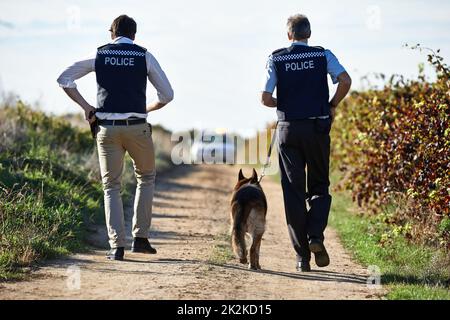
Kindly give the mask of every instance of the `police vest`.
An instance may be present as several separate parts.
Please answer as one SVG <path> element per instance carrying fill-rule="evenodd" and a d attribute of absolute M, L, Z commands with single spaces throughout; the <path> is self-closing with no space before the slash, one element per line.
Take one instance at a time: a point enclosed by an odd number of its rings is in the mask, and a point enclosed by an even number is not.
<path fill-rule="evenodd" d="M 313 47 L 298 45 L 292 45 L 291 47 L 277 50 L 272 54 L 272 59 L 276 70 L 277 80 L 277 114 L 279 120 L 295 120 L 304 119 L 312 117 L 325 116 L 330 114 L 328 85 L 327 76 L 327 62 L 324 49 L 320 47 Z"/>
<path fill-rule="evenodd" d="M 97 111 L 111 113 L 146 113 L 146 86 L 147 82 L 146 49 L 134 44 L 108 44 L 98 48 L 95 62 L 95 66 L 97 85 Z"/>

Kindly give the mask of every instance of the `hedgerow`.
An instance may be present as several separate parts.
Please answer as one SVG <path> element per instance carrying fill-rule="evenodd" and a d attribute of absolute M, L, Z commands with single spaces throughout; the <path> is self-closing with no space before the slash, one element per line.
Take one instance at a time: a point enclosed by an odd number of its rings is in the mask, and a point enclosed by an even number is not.
<path fill-rule="evenodd" d="M 394 76 L 380 89 L 371 89 L 361 92 L 354 92 L 340 105 L 332 133 L 333 139 L 333 161 L 344 174 L 342 185 L 352 191 L 353 198 L 361 206 L 373 212 L 384 215 L 386 222 L 394 225 L 393 230 L 400 231 L 408 237 L 449 248 L 450 232 L 449 214 L 450 210 L 450 132 L 449 124 L 450 116 L 450 69 L 438 54 L 431 51 L 428 55 L 428 61 L 436 73 L 436 80 L 430 83 L 421 71 L 417 79 L 407 80 L 400 76 Z"/>

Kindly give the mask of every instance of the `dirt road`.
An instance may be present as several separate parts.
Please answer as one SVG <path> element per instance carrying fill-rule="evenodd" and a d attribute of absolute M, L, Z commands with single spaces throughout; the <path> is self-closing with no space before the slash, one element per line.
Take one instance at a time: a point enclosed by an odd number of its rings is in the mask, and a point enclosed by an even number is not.
<path fill-rule="evenodd" d="M 229 206 L 230 192 L 237 176 L 237 168 L 229 166 L 192 166 L 176 168 L 170 173 L 158 179 L 154 207 L 154 217 L 152 223 L 151 241 L 158 251 L 157 255 L 132 254 L 127 250 L 124 262 L 108 262 L 104 256 L 107 245 L 105 227 L 101 226 L 90 238 L 95 249 L 87 253 L 47 262 L 36 271 L 29 281 L 0 283 L 0 299 L 377 299 L 379 293 L 366 287 L 367 271 L 352 261 L 341 245 L 335 231 L 327 229 L 326 243 L 331 259 L 331 266 L 319 270 L 313 263 L 313 273 L 299 273 L 295 271 L 295 256 L 288 236 L 284 217 L 280 185 L 267 178 L 261 183 L 267 195 L 269 206 L 266 232 L 262 243 L 261 254 L 262 271 L 251 271 L 233 259 L 227 261 L 228 248 L 224 244 L 224 237 L 229 227 Z"/>

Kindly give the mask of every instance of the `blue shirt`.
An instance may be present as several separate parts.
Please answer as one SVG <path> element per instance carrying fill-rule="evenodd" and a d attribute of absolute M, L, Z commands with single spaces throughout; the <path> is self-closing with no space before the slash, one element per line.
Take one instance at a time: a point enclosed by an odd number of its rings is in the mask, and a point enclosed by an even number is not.
<path fill-rule="evenodd" d="M 335 85 L 338 81 L 337 78 L 341 73 L 346 71 L 342 65 L 341 65 L 336 57 L 329 49 L 325 50 L 325 55 L 327 62 L 327 71 L 330 75 L 333 82 Z M 266 65 L 265 78 L 262 90 L 266 92 L 273 93 L 275 89 L 277 84 L 277 80 L 276 69 L 274 68 L 274 64 L 272 60 L 272 55 L 270 55 Z M 301 42 L 293 42 L 292 45 L 303 45 L 308 46 L 308 44 Z"/>

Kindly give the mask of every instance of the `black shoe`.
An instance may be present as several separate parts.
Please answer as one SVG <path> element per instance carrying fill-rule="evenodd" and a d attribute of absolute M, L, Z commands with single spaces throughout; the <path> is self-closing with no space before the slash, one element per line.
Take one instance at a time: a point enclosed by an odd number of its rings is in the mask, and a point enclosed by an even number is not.
<path fill-rule="evenodd" d="M 322 241 L 315 239 L 311 239 L 309 245 L 309 249 L 313 254 L 314 252 L 316 265 L 319 267 L 325 267 L 329 265 L 330 261 L 329 256 L 324 245 Z"/>
<path fill-rule="evenodd" d="M 109 260 L 118 260 L 122 261 L 124 258 L 124 247 L 120 247 L 116 248 L 113 248 L 109 251 L 107 252 L 106 257 Z"/>
<path fill-rule="evenodd" d="M 306 272 L 310 272 L 311 270 L 311 269 L 309 261 L 298 261 L 297 264 L 297 271 Z"/>
<path fill-rule="evenodd" d="M 134 238 L 131 248 L 131 252 L 136 253 L 141 253 L 156 254 L 157 252 L 150 244 L 148 239 L 146 238 Z"/>

